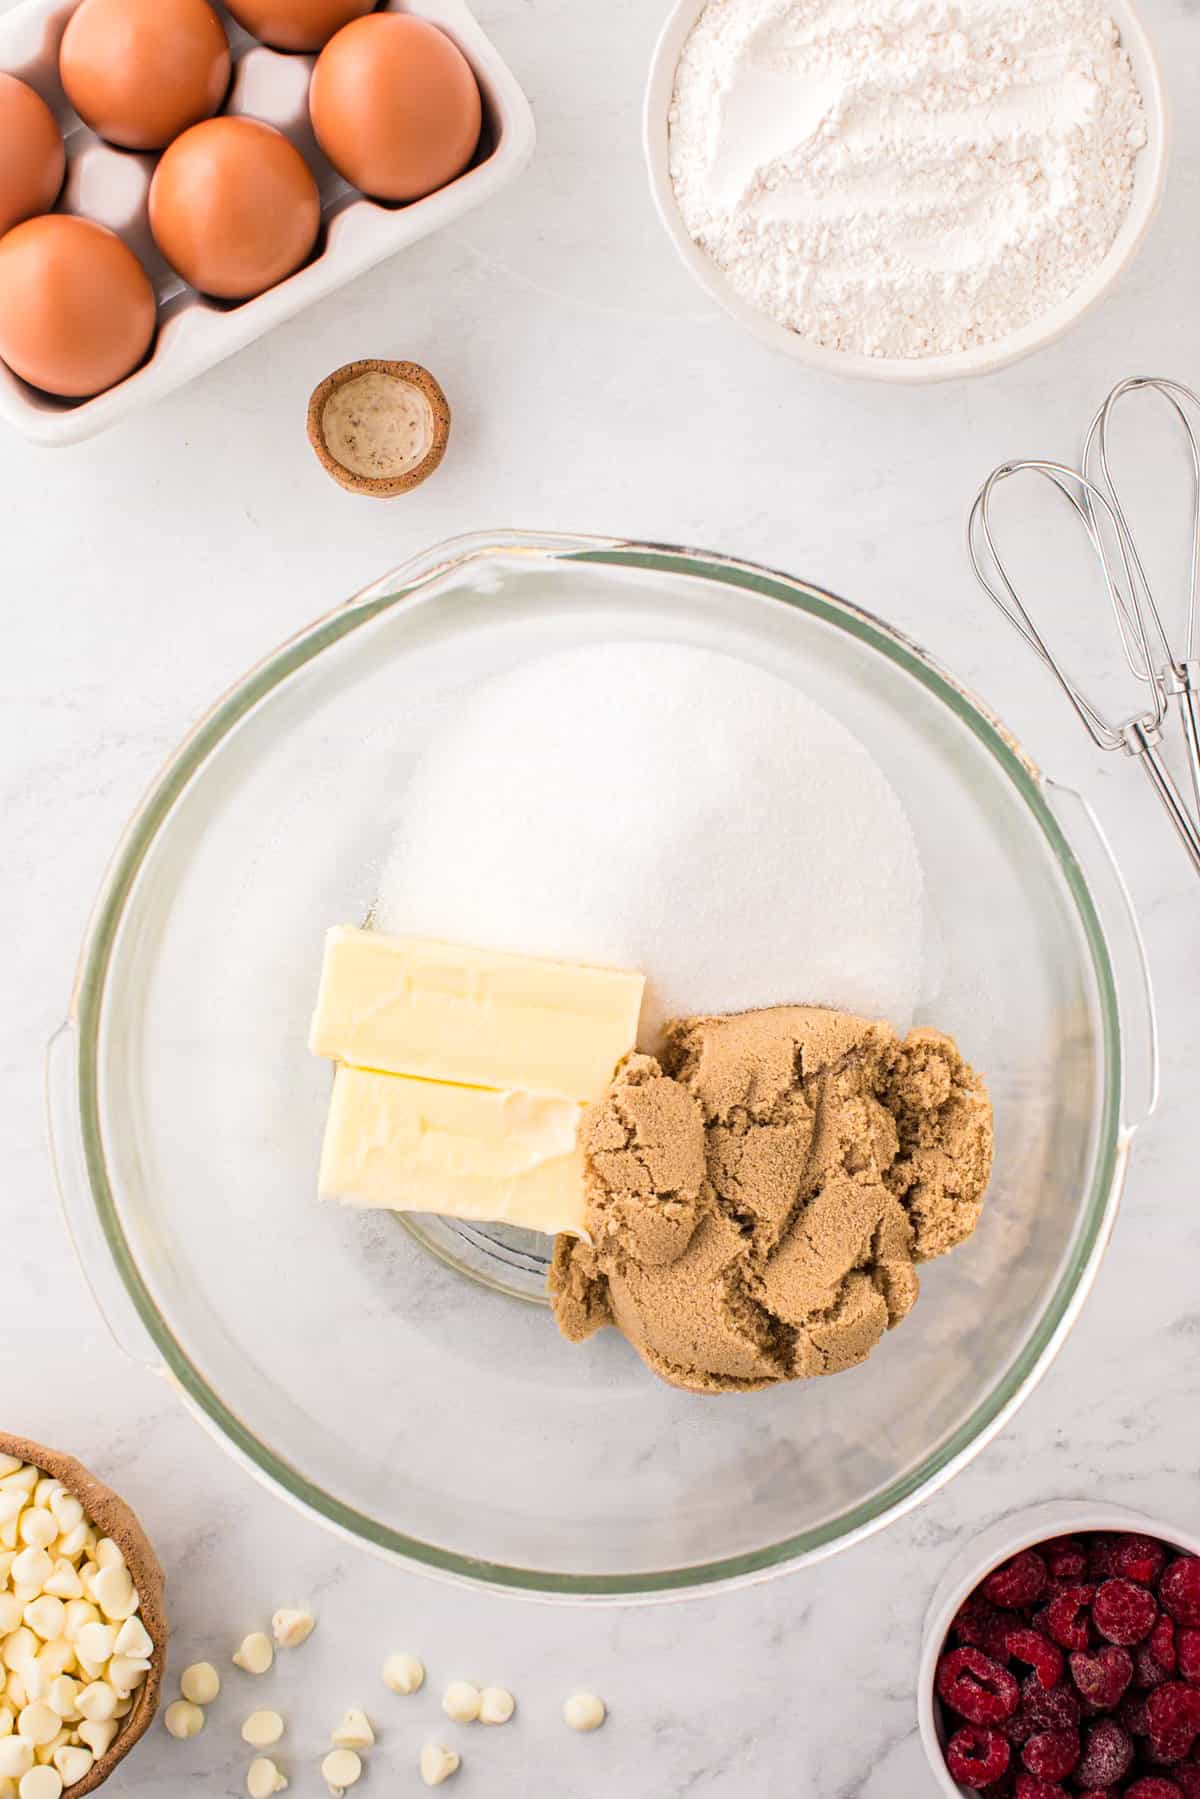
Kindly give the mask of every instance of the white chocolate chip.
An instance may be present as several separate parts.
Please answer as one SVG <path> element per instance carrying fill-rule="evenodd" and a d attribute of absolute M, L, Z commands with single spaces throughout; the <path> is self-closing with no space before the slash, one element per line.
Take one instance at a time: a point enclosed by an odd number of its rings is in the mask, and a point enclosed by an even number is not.
<path fill-rule="evenodd" d="M 268 1748 L 278 1743 L 284 1733 L 284 1721 L 277 1712 L 270 1710 L 255 1710 L 244 1722 L 241 1733 L 243 1740 L 254 1748 Z"/>
<path fill-rule="evenodd" d="M 61 1718 L 44 1700 L 36 1700 L 26 1705 L 19 1715 L 17 1722 L 17 1734 L 35 1747 L 51 1742 L 61 1729 Z"/>
<path fill-rule="evenodd" d="M 18 1536 L 21 1542 L 32 1548 L 45 1549 L 58 1538 L 59 1532 L 52 1513 L 29 1506 L 21 1515 L 18 1530 Z"/>
<path fill-rule="evenodd" d="M 235 1665 L 247 1672 L 256 1675 L 264 1674 L 271 1668 L 274 1657 L 274 1649 L 270 1638 L 263 1632 L 253 1632 L 244 1637 L 237 1650 L 233 1651 L 232 1660 Z"/>
<path fill-rule="evenodd" d="M 563 1707 L 563 1719 L 572 1730 L 589 1733 L 601 1726 L 606 1719 L 606 1708 L 604 1702 L 594 1694 L 586 1692 L 577 1692 L 567 1699 Z"/>
<path fill-rule="evenodd" d="M 10 1476 L 20 1471 L 24 1465 L 20 1459 L 5 1453 L 0 1455 L 0 1479 Z"/>
<path fill-rule="evenodd" d="M 114 1643 L 114 1652 L 138 1658 L 149 1658 L 153 1651 L 152 1639 L 139 1618 L 134 1616 L 124 1622 L 117 1632 Z"/>
<path fill-rule="evenodd" d="M 84 1519 L 84 1509 L 80 1500 L 61 1486 L 58 1491 L 50 1497 L 49 1508 L 58 1526 L 59 1532 L 64 1534 L 75 1529 Z"/>
<path fill-rule="evenodd" d="M 216 1668 L 209 1662 L 197 1662 L 186 1668 L 180 1678 L 180 1690 L 185 1699 L 200 1705 L 208 1705 L 218 1697 L 221 1689 L 220 1677 Z"/>
<path fill-rule="evenodd" d="M 331 1794 L 336 1799 L 347 1789 L 357 1783 L 362 1774 L 362 1763 L 360 1757 L 350 1748 L 338 1748 L 330 1751 L 321 1762 L 321 1773 Z"/>
<path fill-rule="evenodd" d="M 476 1721 L 480 1717 L 481 1697 L 480 1690 L 471 1683 L 464 1681 L 456 1681 L 447 1686 L 442 1699 L 442 1711 L 453 1721 L 464 1724 Z"/>
<path fill-rule="evenodd" d="M 15 1557 L 9 1574 L 14 1587 L 29 1587 L 42 1592 L 46 1580 L 52 1576 L 55 1564 L 44 1547 L 34 1545 L 23 1549 Z"/>
<path fill-rule="evenodd" d="M 70 1786 L 82 1779 L 90 1772 L 94 1761 L 94 1756 L 90 1749 L 77 1745 L 68 1745 L 55 1750 L 53 1758 L 53 1764 L 60 1774 L 65 1786 Z"/>
<path fill-rule="evenodd" d="M 5 1639 L 20 1626 L 22 1619 L 22 1606 L 14 1594 L 0 1591 L 0 1640 Z"/>
<path fill-rule="evenodd" d="M 0 1491 L 0 1524 L 6 1524 L 19 1517 L 27 1503 L 27 1496 L 24 1492 L 17 1490 Z"/>
<path fill-rule="evenodd" d="M 106 1537 L 98 1540 L 93 1558 L 100 1569 L 115 1568 L 123 1568 L 125 1564 L 125 1557 L 118 1544 L 110 1538 Z"/>
<path fill-rule="evenodd" d="M 84 1551 L 88 1537 L 88 1529 L 85 1521 L 81 1520 L 78 1524 L 64 1531 L 57 1546 L 59 1553 L 64 1557 L 72 1561 Z"/>
<path fill-rule="evenodd" d="M 91 1601 L 83 1598 L 66 1601 L 63 1635 L 69 1642 L 77 1643 L 80 1631 L 88 1624 L 100 1622 L 99 1611 Z"/>
<path fill-rule="evenodd" d="M 57 1557 L 54 1562 L 53 1571 L 44 1584 L 44 1592 L 61 1600 L 67 1601 L 81 1597 L 83 1589 L 78 1574 L 70 1561 L 63 1557 Z"/>
<path fill-rule="evenodd" d="M 38 1484 L 39 1472 L 33 1464 L 23 1464 L 10 1474 L 0 1479 L 0 1488 L 7 1490 L 19 1490 L 30 1496 Z"/>
<path fill-rule="evenodd" d="M 18 1780 L 35 1764 L 34 1746 L 20 1736 L 10 1736 L 0 1740 L 0 1777 Z"/>
<path fill-rule="evenodd" d="M 479 1720 L 486 1725 L 503 1725 L 511 1719 L 515 1710 L 515 1701 L 511 1693 L 500 1687 L 490 1686 L 484 1688 L 480 1696 Z"/>
<path fill-rule="evenodd" d="M 46 1695 L 46 1702 L 61 1720 L 77 1720 L 81 1715 L 78 1709 L 79 1683 L 66 1674 L 60 1674 L 49 1683 Z"/>
<path fill-rule="evenodd" d="M 21 1779 L 18 1786 L 20 1799 L 61 1799 L 63 1788 L 63 1781 L 59 1772 L 51 1765 L 42 1765 L 28 1771 Z"/>
<path fill-rule="evenodd" d="M 40 1475 L 32 1491 L 32 1503 L 36 1506 L 48 1509 L 52 1496 L 63 1493 L 65 1489 L 57 1479 L 48 1475 Z"/>
<path fill-rule="evenodd" d="M 23 1621 L 42 1641 L 53 1641 L 61 1635 L 65 1617 L 65 1608 L 62 1599 L 44 1592 L 24 1607 Z"/>
<path fill-rule="evenodd" d="M 205 1715 L 201 1708 L 185 1700 L 178 1700 L 167 1706 L 164 1716 L 164 1723 L 167 1730 L 175 1739 L 184 1740 L 197 1736 L 204 1727 Z"/>
<path fill-rule="evenodd" d="M 12 1708 L 6 1704 L 0 1704 L 0 1740 L 12 1734 L 16 1722 Z"/>
<path fill-rule="evenodd" d="M 259 1756 L 252 1761 L 247 1773 L 246 1789 L 250 1799 L 272 1799 L 273 1795 L 287 1788 L 288 1782 L 272 1759 Z"/>
<path fill-rule="evenodd" d="M 115 1651 L 116 1632 L 112 1624 L 89 1622 L 81 1627 L 74 1638 L 75 1651 L 81 1661 L 102 1668 Z"/>
<path fill-rule="evenodd" d="M 272 1628 L 275 1642 L 282 1647 L 293 1648 L 302 1645 L 311 1634 L 316 1624 L 315 1616 L 304 1610 L 283 1608 L 275 1612 L 272 1621 Z"/>
<path fill-rule="evenodd" d="M 409 1654 L 397 1653 L 388 1656 L 383 1664 L 382 1677 L 385 1685 L 393 1692 L 407 1696 L 416 1693 L 425 1681 L 425 1668 L 418 1658 Z"/>
<path fill-rule="evenodd" d="M 123 1566 L 110 1565 L 100 1568 L 92 1583 L 93 1595 L 105 1616 L 112 1620 L 123 1621 L 134 1614 L 138 1608 L 138 1596 L 128 1569 Z"/>
<path fill-rule="evenodd" d="M 97 1757 L 104 1756 L 118 1733 L 119 1725 L 115 1719 L 107 1721 L 88 1720 L 79 1724 L 77 1733 L 82 1743 L 88 1746 Z"/>
<path fill-rule="evenodd" d="M 457 1753 L 443 1745 L 428 1741 L 420 1752 L 419 1771 L 424 1784 L 429 1787 L 438 1786 L 455 1774 L 460 1766 L 460 1759 Z"/>
<path fill-rule="evenodd" d="M 77 1707 L 82 1717 L 90 1721 L 103 1722 L 113 1718 L 116 1714 L 118 1703 L 118 1695 L 112 1685 L 104 1680 L 96 1680 L 83 1687 L 77 1698 Z"/>
<path fill-rule="evenodd" d="M 331 1742 L 335 1747 L 356 1750 L 368 1748 L 374 1745 L 376 1739 L 371 1725 L 364 1712 L 359 1709 L 350 1709 L 345 1713 L 341 1722 L 331 1734 Z"/>
<path fill-rule="evenodd" d="M 108 1664 L 106 1677 L 120 1699 L 127 1698 L 143 1684 L 151 1665 L 149 1659 L 114 1655 Z M 184 1691 L 184 1697 L 195 1701 L 195 1695 Z"/>

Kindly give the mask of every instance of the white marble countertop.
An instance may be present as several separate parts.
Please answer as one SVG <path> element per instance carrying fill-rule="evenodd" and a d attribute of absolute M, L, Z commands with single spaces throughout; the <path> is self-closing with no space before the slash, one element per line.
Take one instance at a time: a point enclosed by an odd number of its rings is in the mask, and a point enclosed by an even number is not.
<path fill-rule="evenodd" d="M 1072 454 L 1081 421 L 1115 378 L 1150 371 L 1200 379 L 1197 302 L 1200 285 L 1200 3 L 1144 0 L 1177 107 L 1170 195 L 1143 255 L 1114 297 L 1059 346 L 987 382 L 919 391 L 834 384 L 749 343 L 695 292 L 659 234 L 644 189 L 637 147 L 639 88 L 663 0 L 480 0 L 479 11 L 531 94 L 541 133 L 535 166 L 493 209 L 393 260 L 121 429 L 72 451 L 36 451 L 7 434 L 0 443 L 5 634 L 0 784 L 7 835 L 0 903 L 2 1007 L 0 1421 L 74 1449 L 115 1480 L 142 1512 L 170 1570 L 176 1665 L 226 1648 L 275 1604 L 307 1600 L 321 1613 L 319 1633 L 271 1678 L 291 1727 L 293 1791 L 323 1793 L 315 1762 L 333 1713 L 377 1699 L 377 1665 L 386 1648 L 414 1647 L 435 1673 L 425 1696 L 392 1708 L 368 1777 L 375 1790 L 416 1791 L 415 1751 L 436 1720 L 436 1676 L 487 1670 L 519 1692 L 520 1719 L 470 1758 L 454 1792 L 573 1799 L 697 1795 L 882 1799 L 932 1792 L 915 1731 L 913 1679 L 924 1604 L 949 1554 L 990 1518 L 1047 1496 L 1104 1496 L 1196 1522 L 1200 1364 L 1195 1070 L 1200 1061 L 1200 889 L 1134 770 L 1092 753 L 1035 667 L 975 591 L 961 545 L 966 503 L 991 464 L 1012 453 Z M 208 1439 L 166 1386 L 124 1363 L 88 1300 L 56 1208 L 42 1115 L 42 1049 L 66 1006 L 74 956 L 94 889 L 120 827 L 162 757 L 215 694 L 283 636 L 410 552 L 465 529 L 503 525 L 620 533 L 728 550 L 820 580 L 907 630 L 992 701 L 1046 767 L 1085 788 L 1111 834 L 1140 905 L 1158 984 L 1164 1057 L 1163 1104 L 1139 1143 L 1115 1239 L 1082 1319 L 1046 1380 L 1009 1427 L 947 1490 L 886 1533 L 814 1570 L 713 1600 L 641 1609 L 554 1608 L 453 1589 L 365 1558 L 263 1492 Z M 385 505 L 352 499 L 326 480 L 303 438 L 305 396 L 332 365 L 372 354 L 418 358 L 438 373 L 455 405 L 455 438 L 442 472 L 416 495 Z M 237 1701 L 228 1698 L 198 1741 L 178 1746 L 157 1729 L 118 1784 L 141 1799 L 242 1790 Z M 564 1691 L 592 1685 L 611 1702 L 611 1722 L 596 1738 L 569 1738 L 557 1718 Z"/>

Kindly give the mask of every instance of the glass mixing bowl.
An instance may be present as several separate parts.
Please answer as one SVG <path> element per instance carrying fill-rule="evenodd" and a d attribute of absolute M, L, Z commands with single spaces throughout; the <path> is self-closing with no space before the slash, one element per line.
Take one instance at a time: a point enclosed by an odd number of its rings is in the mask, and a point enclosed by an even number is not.
<path fill-rule="evenodd" d="M 942 1483 L 997 1430 L 1045 1367 L 1081 1304 L 1112 1222 L 1132 1132 L 1154 1089 L 1153 1021 L 1139 941 L 1120 883 L 1081 801 L 1043 779 L 1002 728 L 927 657 L 879 622 L 805 583 L 726 559 L 605 539 L 501 537 L 453 542 L 389 576 L 269 656 L 199 724 L 153 788 L 120 845 L 86 939 L 70 1018 L 50 1049 L 52 1120 L 61 1187 L 86 1270 L 120 1342 L 171 1377 L 220 1438 L 271 1483 L 349 1535 L 431 1570 L 547 1596 L 648 1596 L 684 1592 L 789 1567 L 856 1540 Z M 318 1205 L 314 1179 L 331 1074 L 305 1047 L 325 926 L 366 917 L 410 762 L 458 695 L 478 679 L 546 650 L 615 637 L 686 641 L 746 658 L 795 683 L 845 720 L 889 773 L 917 833 L 931 900 L 920 1016 L 956 1033 L 988 1078 L 997 1113 L 997 1164 L 983 1223 L 969 1245 L 924 1269 L 917 1311 L 856 1371 L 750 1396 L 692 1397 L 658 1384 L 613 1331 L 579 1348 L 560 1339 L 539 1295 L 547 1240 Z"/>

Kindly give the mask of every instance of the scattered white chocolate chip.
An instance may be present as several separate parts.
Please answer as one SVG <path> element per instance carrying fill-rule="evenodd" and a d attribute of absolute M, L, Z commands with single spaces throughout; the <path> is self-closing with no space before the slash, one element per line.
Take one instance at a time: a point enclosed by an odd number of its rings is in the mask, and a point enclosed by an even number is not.
<path fill-rule="evenodd" d="M 250 1799 L 272 1799 L 274 1795 L 287 1788 L 289 1782 L 282 1774 L 274 1761 L 267 1757 L 257 1757 L 251 1762 L 246 1779 L 246 1789 Z"/>
<path fill-rule="evenodd" d="M 200 1707 L 186 1700 L 178 1700 L 167 1706 L 164 1716 L 164 1723 L 168 1733 L 181 1741 L 197 1736 L 204 1726 L 205 1714 Z"/>
<path fill-rule="evenodd" d="M 345 1713 L 341 1722 L 331 1734 L 331 1742 L 335 1747 L 353 1750 L 368 1748 L 374 1745 L 375 1739 L 372 1727 L 365 1713 L 359 1709 L 350 1709 Z"/>
<path fill-rule="evenodd" d="M 480 1690 L 471 1683 L 464 1681 L 454 1681 L 446 1688 L 442 1700 L 442 1711 L 453 1721 L 464 1724 L 476 1721 L 480 1717 L 481 1697 Z"/>
<path fill-rule="evenodd" d="M 284 1608 L 276 1611 L 271 1622 L 275 1642 L 282 1647 L 293 1648 L 304 1643 L 311 1634 L 316 1624 L 315 1616 L 305 1610 Z"/>
<path fill-rule="evenodd" d="M 331 1794 L 337 1799 L 347 1789 L 357 1783 L 362 1773 L 362 1762 L 357 1753 L 347 1747 L 330 1750 L 321 1763 L 321 1773 Z"/>
<path fill-rule="evenodd" d="M 51 1765 L 39 1765 L 27 1772 L 19 1781 L 18 1788 L 20 1799 L 60 1799 L 63 1789 L 63 1779 L 57 1770 Z"/>
<path fill-rule="evenodd" d="M 241 1733 L 243 1740 L 254 1748 L 268 1748 L 278 1743 L 284 1733 L 284 1721 L 278 1712 L 263 1709 L 254 1711 L 244 1722 Z"/>
<path fill-rule="evenodd" d="M 263 1632 L 253 1632 L 244 1637 L 237 1650 L 233 1651 L 232 1660 L 235 1665 L 247 1672 L 256 1675 L 264 1674 L 271 1668 L 274 1657 L 274 1649 L 271 1639 Z"/>
<path fill-rule="evenodd" d="M 605 1722 L 606 1708 L 604 1702 L 594 1694 L 586 1692 L 577 1692 L 567 1699 L 563 1707 L 563 1719 L 571 1729 L 582 1732 L 593 1731 Z"/>
<path fill-rule="evenodd" d="M 221 1689 L 220 1677 L 216 1668 L 210 1662 L 197 1662 L 186 1668 L 180 1678 L 180 1690 L 185 1699 L 199 1705 L 208 1705 L 218 1697 Z"/>
<path fill-rule="evenodd" d="M 416 1693 L 425 1681 L 425 1668 L 419 1659 L 409 1654 L 397 1653 L 388 1656 L 383 1664 L 382 1677 L 385 1685 L 393 1692 L 406 1696 Z"/>
<path fill-rule="evenodd" d="M 515 1710 L 515 1701 L 511 1693 L 501 1687 L 490 1686 L 483 1688 L 480 1698 L 479 1720 L 486 1725 L 503 1725 L 511 1719 Z"/>
<path fill-rule="evenodd" d="M 443 1745 L 428 1741 L 422 1749 L 419 1760 L 419 1771 L 424 1784 L 430 1787 L 438 1786 L 451 1777 L 460 1768 L 460 1759 L 457 1753 Z"/>

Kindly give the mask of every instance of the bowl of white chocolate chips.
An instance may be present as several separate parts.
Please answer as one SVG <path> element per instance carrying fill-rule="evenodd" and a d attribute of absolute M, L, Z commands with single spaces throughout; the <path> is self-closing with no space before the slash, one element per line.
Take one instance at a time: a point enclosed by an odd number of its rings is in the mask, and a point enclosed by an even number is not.
<path fill-rule="evenodd" d="M 167 1641 L 162 1569 L 142 1526 L 129 1505 L 74 1458 L 21 1437 L 0 1435 L 0 1799 L 59 1799 L 65 1791 L 80 1799 L 100 1786 L 146 1732 L 157 1710 Z"/>

